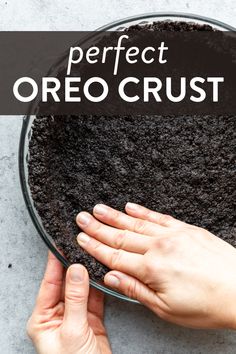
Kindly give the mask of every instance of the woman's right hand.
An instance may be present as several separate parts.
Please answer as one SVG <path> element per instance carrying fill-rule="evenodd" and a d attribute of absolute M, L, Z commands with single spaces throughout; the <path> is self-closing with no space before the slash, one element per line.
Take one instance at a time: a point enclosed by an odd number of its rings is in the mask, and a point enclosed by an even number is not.
<path fill-rule="evenodd" d="M 236 328 L 236 249 L 204 229 L 184 223 L 173 218 L 147 209 L 136 204 L 127 203 L 126 208 L 127 215 L 104 205 L 95 206 L 93 216 L 88 213 L 82 212 L 77 217 L 77 222 L 80 228 L 84 231 L 78 235 L 78 242 L 89 253 L 112 270 L 105 277 L 105 283 L 128 296 L 137 299 L 152 310 L 162 318 L 183 326 L 199 328 Z"/>

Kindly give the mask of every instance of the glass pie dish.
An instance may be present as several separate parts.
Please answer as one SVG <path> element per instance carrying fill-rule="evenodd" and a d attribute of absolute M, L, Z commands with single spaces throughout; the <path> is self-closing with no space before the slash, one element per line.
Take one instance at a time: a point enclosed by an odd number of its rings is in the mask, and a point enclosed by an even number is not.
<path fill-rule="evenodd" d="M 20 139 L 19 152 L 19 170 L 21 186 L 25 202 L 31 218 L 39 234 L 50 250 L 62 263 L 65 267 L 69 267 L 69 262 L 60 253 L 57 249 L 53 240 L 44 228 L 33 202 L 30 189 L 28 182 L 28 170 L 29 148 L 29 143 L 31 136 L 33 123 L 35 116 L 28 116 L 23 117 L 23 121 Z M 131 17 L 117 21 L 99 28 L 98 31 L 121 31 L 132 25 L 143 25 L 157 21 L 182 21 L 200 24 L 208 24 L 221 31 L 234 31 L 235 29 L 231 26 L 213 19 L 196 15 L 181 13 L 151 13 L 137 16 Z M 90 280 L 90 285 L 108 294 L 123 300 L 137 303 L 139 302 L 115 291 L 105 286 L 103 283 Z"/>

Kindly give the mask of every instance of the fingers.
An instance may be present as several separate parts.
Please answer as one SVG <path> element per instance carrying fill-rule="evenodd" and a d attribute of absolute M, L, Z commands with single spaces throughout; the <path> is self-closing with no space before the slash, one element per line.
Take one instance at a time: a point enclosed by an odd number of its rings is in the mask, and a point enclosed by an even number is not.
<path fill-rule="evenodd" d="M 98 317 L 102 320 L 103 319 L 104 311 L 104 294 L 100 291 L 92 287 L 91 286 L 89 294 L 88 307 L 88 311 Z"/>
<path fill-rule="evenodd" d="M 169 215 L 153 211 L 142 206 L 134 203 L 127 203 L 125 207 L 126 212 L 130 215 L 134 217 L 149 221 L 150 222 L 160 225 L 164 227 L 177 226 L 181 226 L 186 225 L 185 223 L 176 219 Z"/>
<path fill-rule="evenodd" d="M 84 212 L 78 214 L 77 218 L 77 222 L 81 229 L 91 236 L 113 248 L 120 249 L 143 254 L 149 249 L 152 238 L 148 236 L 140 235 L 130 231 L 118 229 L 110 226 L 105 225 L 96 219 L 88 213 Z"/>
<path fill-rule="evenodd" d="M 165 228 L 160 225 L 153 224 L 153 223 L 139 218 L 130 216 L 126 214 L 104 205 L 99 204 L 94 207 L 93 213 L 95 217 L 100 220 L 104 223 L 115 227 L 121 229 L 126 229 L 130 231 L 145 235 L 150 236 L 156 235 L 157 233 L 161 234 L 166 231 Z"/>
<path fill-rule="evenodd" d="M 162 300 L 157 291 L 153 290 L 138 280 L 128 275 L 121 272 L 111 271 L 105 275 L 104 282 L 106 285 L 121 293 L 133 299 L 137 300 L 151 310 L 161 318 L 170 320 L 167 316 L 169 309 L 169 307 L 164 300 Z"/>
<path fill-rule="evenodd" d="M 121 272 L 111 271 L 105 275 L 104 282 L 106 285 L 120 292 L 133 299 L 137 300 L 142 303 L 149 307 L 156 301 L 156 295 L 154 291 L 144 284 L 138 280 L 128 275 Z"/>
<path fill-rule="evenodd" d="M 114 249 L 104 244 L 84 233 L 80 233 L 77 238 L 79 245 L 87 251 L 91 255 L 99 261 L 111 269 L 116 269 L 134 276 L 140 279 L 144 279 L 143 271 L 144 267 L 143 266 L 143 255 L 127 252 L 128 251 Z"/>
<path fill-rule="evenodd" d="M 72 264 L 68 269 L 66 276 L 65 299 L 65 303 L 64 324 L 68 331 L 71 330 L 73 333 L 76 330 L 79 334 L 80 329 L 85 329 L 87 326 L 87 307 L 89 291 L 89 279 L 87 271 L 83 265 L 77 264 Z"/>
<path fill-rule="evenodd" d="M 92 287 L 90 289 L 88 304 L 88 322 L 91 328 L 92 328 L 95 335 L 105 335 L 106 331 L 103 323 L 104 311 L 104 294 L 100 291 Z"/>
<path fill-rule="evenodd" d="M 41 285 L 36 303 L 36 311 L 40 312 L 54 307 L 61 299 L 61 295 L 63 286 L 64 276 L 64 271 L 63 266 L 59 260 L 49 251 L 48 257 L 48 261 L 45 273 Z"/>

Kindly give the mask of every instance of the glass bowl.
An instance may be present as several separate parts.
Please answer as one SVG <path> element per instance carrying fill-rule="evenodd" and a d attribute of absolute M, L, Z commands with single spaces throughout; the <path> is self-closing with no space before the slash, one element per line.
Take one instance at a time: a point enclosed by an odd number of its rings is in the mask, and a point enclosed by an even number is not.
<path fill-rule="evenodd" d="M 19 152 L 19 170 L 21 186 L 24 199 L 31 218 L 39 234 L 49 249 L 61 262 L 66 268 L 69 266 L 69 262 L 58 251 L 53 240 L 43 227 L 41 220 L 34 206 L 28 182 L 28 169 L 29 147 L 29 143 L 31 136 L 32 126 L 35 116 L 26 115 L 23 119 L 23 121 L 20 139 Z M 130 26 L 137 24 L 142 25 L 156 21 L 183 21 L 201 24 L 208 24 L 221 31 L 235 31 L 235 28 L 219 21 L 205 17 L 192 14 L 178 13 L 163 13 L 154 13 L 146 14 L 130 17 L 110 23 L 110 24 L 101 27 L 97 30 L 110 31 L 121 31 Z M 98 282 L 90 280 L 90 285 L 108 294 L 114 296 L 120 299 L 135 303 L 139 303 L 139 302 L 113 290 Z"/>

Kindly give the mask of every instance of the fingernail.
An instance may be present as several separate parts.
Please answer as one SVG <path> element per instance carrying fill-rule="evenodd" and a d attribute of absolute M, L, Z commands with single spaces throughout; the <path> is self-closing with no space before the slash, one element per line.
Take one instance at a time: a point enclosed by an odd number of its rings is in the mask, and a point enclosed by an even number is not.
<path fill-rule="evenodd" d="M 84 270 L 83 266 L 82 266 L 78 264 L 73 264 L 75 265 L 70 266 L 69 271 L 71 281 L 76 282 L 81 282 L 84 278 Z"/>
<path fill-rule="evenodd" d="M 79 233 L 77 237 L 77 240 L 79 244 L 87 244 L 89 242 L 90 238 L 87 234 L 83 233 Z"/>
<path fill-rule="evenodd" d="M 107 207 L 106 206 L 101 204 L 97 204 L 94 208 L 94 212 L 97 214 L 101 215 L 105 215 L 107 211 Z"/>
<path fill-rule="evenodd" d="M 137 204 L 128 202 L 126 205 L 127 208 L 131 210 L 137 210 L 139 206 Z"/>
<path fill-rule="evenodd" d="M 109 286 L 116 288 L 118 288 L 120 284 L 120 281 L 116 276 L 112 275 L 107 275 L 106 278 L 106 284 Z"/>
<path fill-rule="evenodd" d="M 91 217 L 88 213 L 82 212 L 78 214 L 77 219 L 78 223 L 84 226 L 87 226 L 89 223 L 91 219 Z"/>

